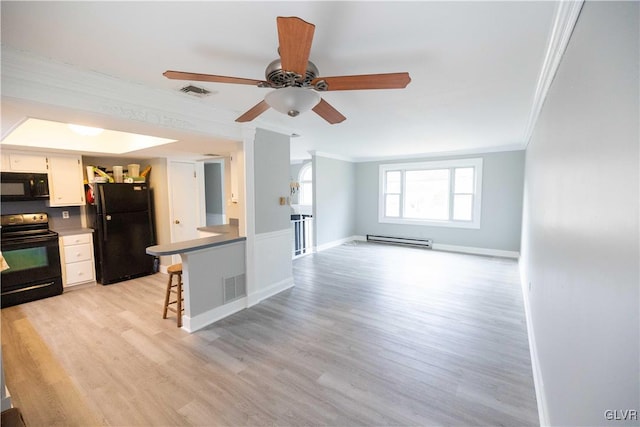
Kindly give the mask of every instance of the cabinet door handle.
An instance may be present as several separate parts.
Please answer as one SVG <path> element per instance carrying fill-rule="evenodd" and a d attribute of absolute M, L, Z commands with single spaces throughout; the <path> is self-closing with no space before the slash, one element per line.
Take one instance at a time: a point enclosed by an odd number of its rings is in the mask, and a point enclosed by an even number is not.
<path fill-rule="evenodd" d="M 179 220 L 175 220 L 174 223 L 176 224 L 180 224 L 180 221 Z"/>

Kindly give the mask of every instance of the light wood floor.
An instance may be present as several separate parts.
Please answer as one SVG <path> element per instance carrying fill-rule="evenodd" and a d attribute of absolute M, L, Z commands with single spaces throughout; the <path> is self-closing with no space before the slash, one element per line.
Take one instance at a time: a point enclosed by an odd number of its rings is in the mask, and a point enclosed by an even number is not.
<path fill-rule="evenodd" d="M 6 381 L 16 405 L 22 408 L 27 425 L 295 425 L 535 425 L 538 421 L 521 292 L 516 261 L 358 242 L 294 260 L 295 287 L 191 335 L 176 328 L 174 319 L 161 319 L 165 275 L 160 274 L 113 285 L 88 288 L 2 310 L 2 349 Z"/>

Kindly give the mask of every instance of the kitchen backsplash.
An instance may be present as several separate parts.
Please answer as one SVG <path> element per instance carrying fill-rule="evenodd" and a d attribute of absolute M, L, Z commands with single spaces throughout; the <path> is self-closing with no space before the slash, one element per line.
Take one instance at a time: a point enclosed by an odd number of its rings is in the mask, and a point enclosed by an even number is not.
<path fill-rule="evenodd" d="M 10 214 L 46 212 L 49 216 L 49 227 L 54 230 L 77 229 L 82 227 L 81 211 L 79 206 L 57 207 L 48 207 L 46 201 L 16 201 L 14 202 L 2 202 L 0 205 L 0 213 L 3 215 Z M 62 211 L 69 211 L 69 219 L 63 219 Z"/>

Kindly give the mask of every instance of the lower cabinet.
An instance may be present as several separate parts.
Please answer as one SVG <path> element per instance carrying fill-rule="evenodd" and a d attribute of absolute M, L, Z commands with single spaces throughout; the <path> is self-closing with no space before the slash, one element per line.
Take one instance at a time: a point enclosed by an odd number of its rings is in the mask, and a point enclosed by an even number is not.
<path fill-rule="evenodd" d="M 84 234 L 68 235 L 64 236 L 60 239 L 61 249 L 61 259 L 63 270 L 63 286 L 69 287 L 95 281 L 95 271 L 93 249 L 92 234 L 86 233 Z"/>

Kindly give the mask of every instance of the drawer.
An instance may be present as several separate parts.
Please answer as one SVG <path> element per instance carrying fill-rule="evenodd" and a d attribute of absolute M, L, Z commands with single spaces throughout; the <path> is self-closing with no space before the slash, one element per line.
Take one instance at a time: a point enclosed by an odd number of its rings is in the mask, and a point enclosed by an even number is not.
<path fill-rule="evenodd" d="M 82 244 L 86 243 L 90 243 L 92 239 L 92 233 L 87 233 L 83 234 L 62 236 L 62 241 L 64 246 Z"/>
<path fill-rule="evenodd" d="M 90 259 L 90 261 L 85 261 L 68 264 L 65 266 L 66 270 L 66 286 L 94 280 L 93 267 L 93 263 Z"/>
<path fill-rule="evenodd" d="M 74 263 L 80 261 L 88 261 L 92 260 L 92 247 L 90 243 L 81 244 L 68 246 L 64 245 L 64 251 L 65 263 Z"/>

